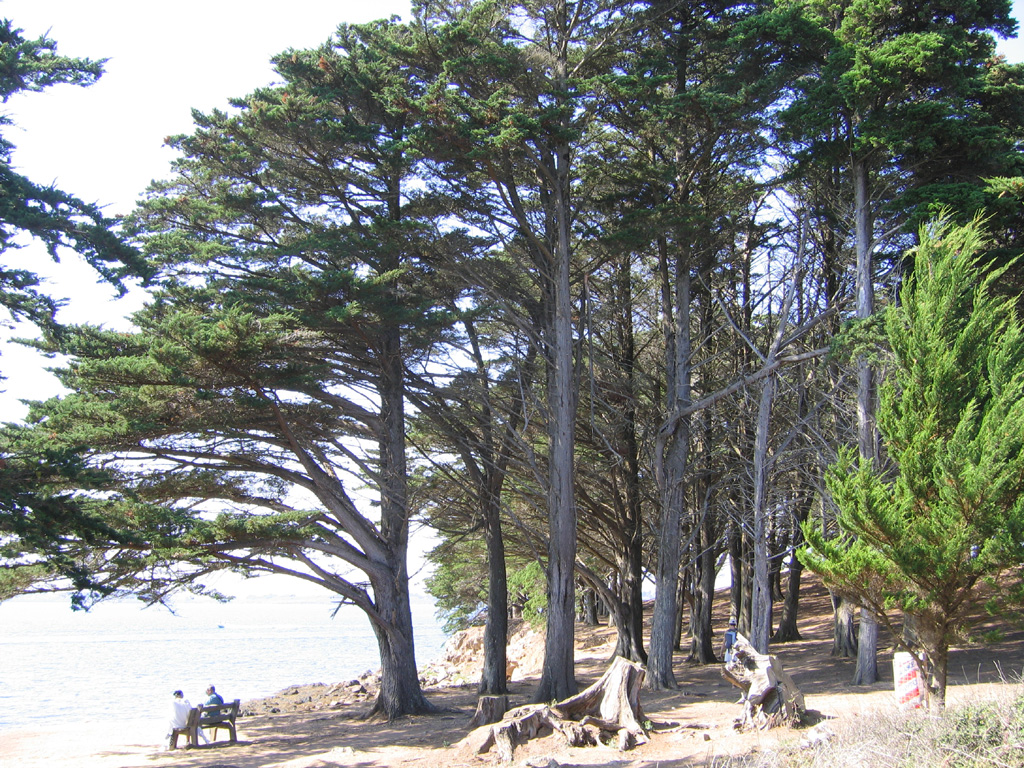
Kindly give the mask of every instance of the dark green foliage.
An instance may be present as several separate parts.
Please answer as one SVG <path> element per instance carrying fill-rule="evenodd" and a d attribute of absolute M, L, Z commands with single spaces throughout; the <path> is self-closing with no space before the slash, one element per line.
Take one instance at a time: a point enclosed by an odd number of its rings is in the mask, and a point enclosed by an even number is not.
<path fill-rule="evenodd" d="M 486 554 L 484 542 L 474 539 L 461 541 L 459 546 L 454 546 L 452 542 L 445 542 L 427 555 L 433 566 L 432 574 L 425 581 L 427 591 L 434 598 L 438 617 L 444 621 L 444 632 L 450 633 L 465 629 L 472 624 L 470 618 L 476 615 L 480 606 L 486 604 L 487 594 L 486 571 Z"/>
<path fill-rule="evenodd" d="M 124 535 L 113 528 L 102 512 L 105 502 L 99 498 L 80 495 L 80 490 L 103 491 L 109 487 L 109 478 L 104 474 L 88 467 L 79 452 L 72 449 L 26 452 L 12 451 L 8 441 L 0 469 L 0 559 L 5 565 L 0 571 L 0 600 L 33 590 L 33 586 L 56 576 L 63 580 L 74 590 L 73 607 L 85 606 L 91 597 L 103 595 L 108 591 L 104 585 L 96 581 L 90 569 L 90 558 L 81 558 L 81 545 L 103 547 L 124 539 Z"/>
<path fill-rule="evenodd" d="M 855 166 L 871 180 L 871 216 L 872 237 L 896 224 L 909 234 L 941 211 L 964 224 L 983 211 L 1000 217 L 993 227 L 993 247 L 1019 247 L 1015 237 L 1004 238 L 1003 228 L 1021 229 L 1021 208 L 1002 206 L 983 181 L 987 176 L 1020 174 L 1022 166 L 1021 139 L 1024 69 L 995 57 L 995 35 L 1013 36 L 1017 27 L 1007 0 L 980 3 L 914 2 L 880 3 L 868 0 L 829 3 L 810 0 L 797 4 L 804 8 L 799 40 L 812 67 L 788 84 L 795 97 L 780 114 L 780 136 L 791 141 L 796 160 L 795 176 L 806 177 L 814 165 L 830 164 L 848 171 Z"/>
<path fill-rule="evenodd" d="M 533 625 L 539 627 L 544 623 L 548 605 L 545 573 L 543 568 L 537 561 L 530 561 L 519 567 L 511 568 L 508 583 L 511 604 L 520 607 L 524 620 Z"/>
<path fill-rule="evenodd" d="M 83 560 L 74 548 L 75 541 L 99 546 L 122 538 L 101 516 L 97 498 L 76 496 L 75 489 L 97 492 L 107 487 L 108 478 L 86 466 L 79 446 L 21 446 L 6 438 L 0 449 L 0 600 L 56 577 L 76 591 L 76 606 L 85 604 L 84 590 L 103 594 L 106 588 L 95 580 L 92 569 L 96 559 Z M 21 246 L 14 240 L 26 234 L 44 245 L 53 259 L 70 250 L 91 264 L 102 276 L 123 290 L 122 279 L 129 275 L 144 275 L 148 272 L 138 252 L 122 240 L 99 208 L 52 186 L 40 186 L 14 170 L 13 144 L 7 136 L 11 121 L 5 114 L 0 119 L 0 222 L 0 257 Z M 0 20 L 0 98 L 5 102 L 16 93 L 42 90 L 56 84 L 90 85 L 102 74 L 102 62 L 58 56 L 55 42 L 48 38 L 26 39 L 10 20 Z M 0 263 L 0 304 L 12 319 L 31 321 L 52 336 L 62 333 L 54 318 L 58 303 L 40 289 L 40 280 L 33 272 Z"/>

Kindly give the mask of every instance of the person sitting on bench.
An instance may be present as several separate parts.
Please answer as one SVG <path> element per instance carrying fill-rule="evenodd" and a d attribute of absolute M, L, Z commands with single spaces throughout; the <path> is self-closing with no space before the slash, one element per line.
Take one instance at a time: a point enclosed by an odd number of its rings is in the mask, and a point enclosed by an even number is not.
<path fill-rule="evenodd" d="M 181 690 L 175 690 L 172 695 L 171 707 L 166 739 L 167 744 L 170 745 L 170 741 L 173 736 L 175 729 L 185 728 L 188 722 L 191 705 L 187 699 L 185 699 Z"/>

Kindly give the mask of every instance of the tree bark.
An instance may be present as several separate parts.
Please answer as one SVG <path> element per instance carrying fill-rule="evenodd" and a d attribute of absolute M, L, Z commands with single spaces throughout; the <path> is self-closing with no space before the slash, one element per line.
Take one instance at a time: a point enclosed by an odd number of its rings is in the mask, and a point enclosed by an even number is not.
<path fill-rule="evenodd" d="M 862 607 L 860 611 L 857 657 L 857 662 L 851 683 L 853 685 L 870 685 L 878 680 L 877 659 L 878 623 L 870 610 Z"/>
<path fill-rule="evenodd" d="M 723 677 L 744 692 L 743 699 L 744 713 L 739 728 L 750 726 L 764 728 L 784 724 L 796 725 L 800 722 L 805 711 L 805 703 L 803 695 L 776 657 L 758 653 L 744 636 L 739 635 L 734 646 L 735 657 L 722 668 Z"/>
<path fill-rule="evenodd" d="M 677 686 L 672 667 L 672 662 L 679 608 L 677 599 L 681 550 L 681 518 L 685 495 L 685 477 L 688 459 L 690 435 L 689 417 L 675 417 L 673 413 L 689 404 L 691 399 L 690 338 L 690 261 L 686 246 L 682 246 L 674 265 L 674 280 L 669 289 L 669 272 L 666 240 L 659 239 L 659 251 L 664 293 L 668 296 L 665 318 L 666 352 L 670 386 L 666 405 L 669 418 L 660 428 L 655 447 L 656 477 L 661 502 L 655 599 L 648 661 L 647 686 L 655 690 L 675 690 Z"/>
<path fill-rule="evenodd" d="M 854 621 L 855 605 L 835 592 L 831 592 L 834 615 L 834 630 L 833 647 L 831 653 L 832 657 L 845 658 L 857 657 L 857 637 L 855 631 Z"/>
<path fill-rule="evenodd" d="M 808 492 L 806 500 L 797 502 L 793 522 L 792 538 L 789 550 L 789 570 L 781 618 L 772 642 L 790 642 L 802 640 L 797 623 L 800 589 L 803 567 L 796 554 L 804 541 L 801 525 L 806 521 L 813 503 L 813 498 Z"/>
<path fill-rule="evenodd" d="M 507 694 L 507 661 L 508 605 L 507 577 L 503 537 L 500 517 L 499 498 L 489 498 L 484 513 L 484 522 L 488 561 L 488 612 L 484 632 L 484 657 L 478 694 L 496 696 Z"/>
<path fill-rule="evenodd" d="M 729 528 L 729 563 L 731 580 L 730 595 L 730 618 L 737 620 L 737 627 L 743 610 L 743 592 L 744 588 L 742 564 L 743 560 L 742 545 L 742 534 L 739 524 L 735 521 L 731 521 Z"/>
<path fill-rule="evenodd" d="M 873 314 L 874 306 L 872 231 L 868 190 L 868 167 L 864 158 L 855 158 L 852 167 L 855 191 L 855 217 L 857 260 L 857 277 L 856 315 L 858 319 L 867 319 Z M 878 442 L 875 415 L 873 371 L 866 360 L 858 359 L 858 380 L 857 403 L 859 453 L 862 461 L 878 460 Z M 878 631 L 876 619 L 866 609 L 862 609 L 858 642 L 858 660 L 853 684 L 871 684 L 877 681 L 877 643 Z"/>
<path fill-rule="evenodd" d="M 612 656 L 621 656 L 637 663 L 647 664 L 647 655 L 643 643 L 643 602 L 639 535 L 635 541 L 631 541 L 628 558 L 619 557 L 617 560 L 622 578 L 619 595 L 615 606 L 608 606 L 611 615 L 616 616 L 613 620 L 617 630 L 616 647 Z"/>
<path fill-rule="evenodd" d="M 381 516 L 380 533 L 387 546 L 387 561 L 370 576 L 377 615 L 371 617 L 381 656 L 381 687 L 372 713 L 393 720 L 404 715 L 428 713 L 437 711 L 422 694 L 416 661 L 407 572 L 408 524 L 406 441 L 404 402 L 404 373 L 399 329 L 393 328 L 380 335 L 381 398 L 380 471 Z"/>
<path fill-rule="evenodd" d="M 574 671 L 575 597 L 575 566 L 577 539 L 577 519 L 574 494 L 574 435 L 576 399 L 573 363 L 571 284 L 569 173 L 570 151 L 568 144 L 561 144 L 554 151 L 555 158 L 552 211 L 557 228 L 552 271 L 553 310 L 548 352 L 549 378 L 549 426 L 548 508 L 549 528 L 547 577 L 548 589 L 547 628 L 543 669 L 535 698 L 537 702 L 560 700 L 578 692 Z M 565 61 L 555 63 L 555 78 L 564 85 L 566 78 Z"/>
<path fill-rule="evenodd" d="M 754 571 L 751 615 L 750 642 L 758 653 L 767 654 L 772 622 L 772 593 L 769 578 L 767 522 L 768 431 L 776 386 L 776 375 L 770 375 L 764 381 L 759 405 L 754 450 L 754 527 L 753 536 L 754 558 Z"/>
<path fill-rule="evenodd" d="M 501 721 L 508 708 L 508 699 L 506 695 L 499 696 L 479 696 L 477 704 L 477 708 L 475 713 L 469 724 L 470 729 Z"/>
<path fill-rule="evenodd" d="M 753 561 L 753 543 L 751 535 L 744 526 L 742 531 L 741 546 L 741 579 L 742 583 L 741 600 L 741 610 L 738 619 L 738 627 L 740 632 L 746 634 L 750 633 L 753 625 L 752 620 L 752 605 L 754 572 Z"/>
<path fill-rule="evenodd" d="M 712 618 L 715 576 L 714 528 L 709 509 L 705 508 L 700 525 L 699 539 L 700 551 L 695 559 L 694 602 L 691 618 L 691 643 L 688 661 L 704 664 L 713 664 L 718 662 L 714 652 Z"/>
<path fill-rule="evenodd" d="M 599 622 L 598 617 L 598 602 L 596 598 L 596 594 L 593 588 L 588 587 L 583 590 L 582 599 L 583 603 L 582 610 L 581 622 L 588 626 L 597 626 Z"/>
<path fill-rule="evenodd" d="M 477 754 L 483 754 L 495 746 L 503 763 L 511 763 L 516 747 L 547 731 L 557 732 L 563 736 L 569 746 L 597 746 L 602 735 L 614 738 L 620 751 L 648 741 L 641 723 L 643 716 L 639 703 L 639 693 L 645 675 L 642 667 L 619 657 L 615 659 L 602 677 L 585 691 L 553 705 L 535 704 L 510 710 L 501 721 L 492 725 L 476 729 L 461 742 Z"/>
<path fill-rule="evenodd" d="M 431 714 L 439 711 L 425 697 L 420 686 L 414 647 L 412 619 L 407 587 L 408 578 L 389 583 L 373 584 L 378 616 L 384 621 L 371 621 L 377 639 L 381 662 L 381 683 L 377 698 L 370 713 L 371 717 L 381 717 L 389 721 L 411 714 Z M 396 568 L 400 576 L 404 574 L 405 568 Z"/>

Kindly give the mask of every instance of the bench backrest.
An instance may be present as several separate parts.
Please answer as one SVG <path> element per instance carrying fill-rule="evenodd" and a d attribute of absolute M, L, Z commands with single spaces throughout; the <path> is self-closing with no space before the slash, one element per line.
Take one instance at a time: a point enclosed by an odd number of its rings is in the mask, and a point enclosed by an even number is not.
<path fill-rule="evenodd" d="M 216 705 L 202 706 L 198 708 L 198 717 L 203 720 L 210 720 L 229 721 L 234 722 L 238 712 L 240 701 L 235 699 L 233 702 Z"/>

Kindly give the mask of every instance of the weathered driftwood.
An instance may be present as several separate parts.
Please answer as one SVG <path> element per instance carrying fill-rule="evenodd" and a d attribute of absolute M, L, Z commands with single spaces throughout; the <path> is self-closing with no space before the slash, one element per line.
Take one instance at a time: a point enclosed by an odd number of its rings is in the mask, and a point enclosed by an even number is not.
<path fill-rule="evenodd" d="M 744 692 L 742 717 L 736 721 L 739 728 L 754 727 L 762 729 L 784 724 L 794 725 L 799 723 L 805 711 L 804 697 L 776 657 L 758 653 L 742 635 L 738 635 L 734 648 L 736 657 L 724 666 L 722 673 L 727 680 Z"/>
<path fill-rule="evenodd" d="M 476 728 L 461 742 L 476 754 L 482 754 L 494 747 L 503 761 L 511 762 L 515 748 L 533 738 L 558 732 L 570 746 L 590 746 L 613 741 L 622 751 L 647 741 L 647 735 L 641 724 L 643 717 L 639 702 L 639 694 L 645 674 L 644 667 L 618 656 L 601 678 L 580 694 L 552 705 L 530 705 L 509 710 L 500 722 Z"/>
<path fill-rule="evenodd" d="M 469 724 L 471 728 L 475 728 L 500 721 L 508 709 L 508 698 L 504 695 L 499 696 L 482 696 L 478 699 L 476 712 Z"/>

